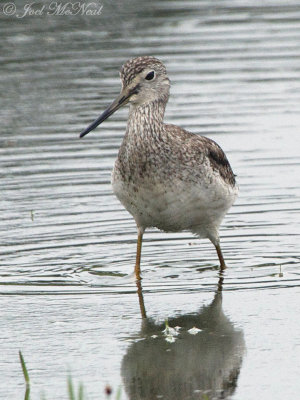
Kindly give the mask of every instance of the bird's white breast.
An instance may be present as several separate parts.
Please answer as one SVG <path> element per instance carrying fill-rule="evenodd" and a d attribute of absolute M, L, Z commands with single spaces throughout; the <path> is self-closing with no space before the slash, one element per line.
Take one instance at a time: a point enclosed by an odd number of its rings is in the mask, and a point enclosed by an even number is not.
<path fill-rule="evenodd" d="M 192 181 L 181 181 L 175 177 L 172 181 L 162 183 L 157 181 L 155 182 L 145 181 L 139 184 L 123 182 L 119 174 L 114 170 L 112 179 L 113 191 L 120 201 L 131 215 L 135 218 L 137 225 L 143 228 L 154 227 L 164 231 L 178 231 L 189 230 L 197 234 L 202 237 L 211 237 L 217 235 L 218 228 L 223 218 L 227 211 L 233 203 L 237 194 L 237 187 L 233 188 L 225 184 L 220 177 L 216 175 L 211 182 L 207 181 L 199 183 L 195 185 Z"/>

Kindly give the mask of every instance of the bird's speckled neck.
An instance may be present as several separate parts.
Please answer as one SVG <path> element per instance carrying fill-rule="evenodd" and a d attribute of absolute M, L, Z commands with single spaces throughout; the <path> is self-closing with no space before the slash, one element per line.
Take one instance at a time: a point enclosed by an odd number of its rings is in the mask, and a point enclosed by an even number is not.
<path fill-rule="evenodd" d="M 155 100 L 157 101 L 142 104 L 138 105 L 131 104 L 129 112 L 129 115 L 127 127 L 127 134 L 133 134 L 137 133 L 140 135 L 157 132 L 162 130 L 163 125 L 163 121 L 166 105 L 165 101 Z"/>

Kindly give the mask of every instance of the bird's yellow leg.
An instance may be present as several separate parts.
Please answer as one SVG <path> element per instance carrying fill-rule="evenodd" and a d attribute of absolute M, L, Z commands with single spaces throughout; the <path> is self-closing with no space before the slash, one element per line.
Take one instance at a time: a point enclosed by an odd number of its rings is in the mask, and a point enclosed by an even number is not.
<path fill-rule="evenodd" d="M 220 263 L 220 269 L 222 270 L 226 269 L 226 266 L 224 258 L 221 250 L 220 243 L 216 243 L 218 244 L 215 244 L 215 246 L 218 256 Z"/>
<path fill-rule="evenodd" d="M 137 280 L 141 280 L 141 273 L 140 269 L 141 255 L 142 243 L 143 233 L 139 228 L 138 232 L 137 247 L 136 258 L 135 271 L 135 275 Z"/>

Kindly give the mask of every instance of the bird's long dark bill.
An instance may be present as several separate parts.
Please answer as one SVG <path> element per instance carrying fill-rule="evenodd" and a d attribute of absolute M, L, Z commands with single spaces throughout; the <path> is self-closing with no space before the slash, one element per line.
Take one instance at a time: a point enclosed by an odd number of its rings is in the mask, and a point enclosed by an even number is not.
<path fill-rule="evenodd" d="M 80 138 L 84 137 L 86 135 L 93 130 L 100 124 L 112 115 L 112 114 L 129 101 L 129 97 L 134 93 L 130 92 L 128 95 L 124 95 L 122 92 L 117 98 L 100 116 L 84 130 L 80 133 Z"/>

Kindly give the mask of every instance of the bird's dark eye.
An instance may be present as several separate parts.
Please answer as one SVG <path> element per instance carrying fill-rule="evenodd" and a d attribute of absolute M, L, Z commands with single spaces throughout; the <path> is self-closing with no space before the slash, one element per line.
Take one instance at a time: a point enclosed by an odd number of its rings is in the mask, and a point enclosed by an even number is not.
<path fill-rule="evenodd" d="M 152 71 L 148 73 L 145 78 L 147 80 L 152 80 L 154 78 L 155 74 L 155 73 L 156 72 Z"/>

